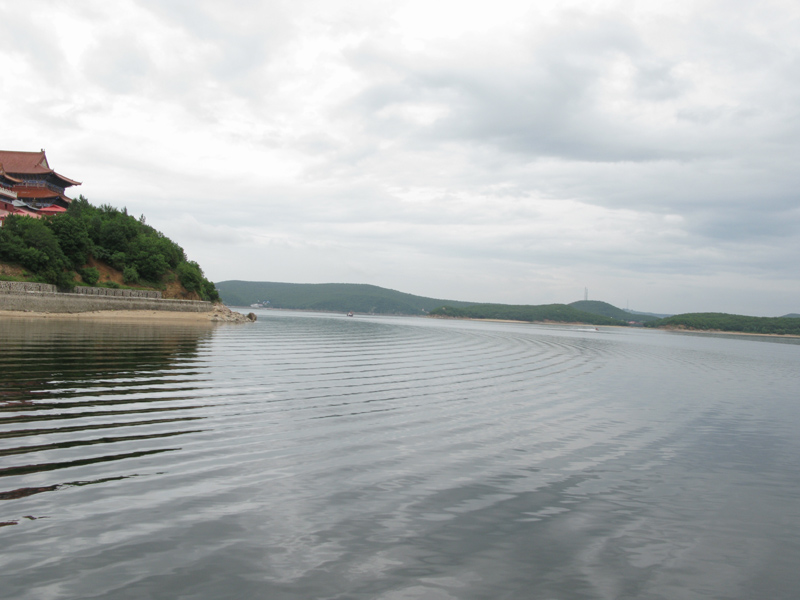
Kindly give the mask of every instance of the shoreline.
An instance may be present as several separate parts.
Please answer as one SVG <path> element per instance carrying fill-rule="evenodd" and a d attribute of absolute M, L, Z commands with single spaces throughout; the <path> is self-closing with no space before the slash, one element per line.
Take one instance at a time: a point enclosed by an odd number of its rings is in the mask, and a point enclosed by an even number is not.
<path fill-rule="evenodd" d="M 691 329 L 682 327 L 668 326 L 661 328 L 651 328 L 657 331 L 664 331 L 682 333 L 720 334 L 727 335 L 753 336 L 762 337 L 789 338 L 795 339 L 800 338 L 800 335 L 794 334 L 759 333 L 751 332 L 715 330 L 709 330 Z"/>
<path fill-rule="evenodd" d="M 543 325 L 561 325 L 576 326 L 614 328 L 628 329 L 632 328 L 619 325 L 601 325 L 579 322 L 573 322 L 551 321 L 547 320 L 543 321 L 527 321 L 507 319 L 484 318 L 462 317 L 457 317 L 434 315 L 427 318 L 461 320 L 483 322 L 514 323 L 522 324 Z"/>
<path fill-rule="evenodd" d="M 678 327 L 647 328 L 645 327 L 627 327 L 619 325 L 599 325 L 577 322 L 535 321 L 525 321 L 501 319 L 484 319 L 465 317 L 450 317 L 434 316 L 430 318 L 435 318 L 487 322 L 511 323 L 541 325 L 557 325 L 580 326 L 600 328 L 629 329 L 671 332 L 676 333 L 705 334 L 726 335 L 747 336 L 796 339 L 800 339 L 800 335 L 794 334 L 758 333 L 750 332 L 715 330 L 701 330 Z"/>
<path fill-rule="evenodd" d="M 124 310 L 112 311 L 114 310 L 67 313 L 61 313 L 30 311 L 16 311 L 0 310 L 0 318 L 21 319 L 77 320 L 120 321 L 158 321 L 163 322 L 167 321 L 187 323 L 211 323 L 210 313 L 196 313 L 169 311 L 132 310 L 128 311 Z"/>
<path fill-rule="evenodd" d="M 256 320 L 242 313 L 234 311 L 221 304 L 216 304 L 211 311 L 200 312 L 157 310 L 106 310 L 79 312 L 56 312 L 0 310 L 0 319 L 35 319 L 58 320 L 78 320 L 112 322 L 150 322 L 184 324 L 212 325 L 216 323 L 250 323 Z"/>

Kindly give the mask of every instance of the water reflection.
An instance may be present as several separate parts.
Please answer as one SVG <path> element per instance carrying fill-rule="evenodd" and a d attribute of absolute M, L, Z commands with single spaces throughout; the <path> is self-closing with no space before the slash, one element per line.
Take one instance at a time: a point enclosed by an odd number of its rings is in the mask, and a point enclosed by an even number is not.
<path fill-rule="evenodd" d="M 637 331 L 583 332 L 577 329 L 415 319 L 358 318 L 265 312 L 255 324 L 207 331 L 69 323 L 65 325 L 0 323 L 0 343 L 10 366 L 0 376 L 0 457 L 0 598 L 29 599 L 228 598 L 507 598 L 794 598 L 799 587 L 800 461 L 799 345 Z"/>
<path fill-rule="evenodd" d="M 121 470 L 133 460 L 180 450 L 174 443 L 187 434 L 202 432 L 200 409 L 208 409 L 213 403 L 198 403 L 194 393 L 202 379 L 198 352 L 211 338 L 214 330 L 205 326 L 140 323 L 11 319 L 0 321 L 0 344 L 4 362 L 0 374 L 0 441 L 14 441 L 0 446 L 0 485 L 9 491 L 0 491 L 0 501 L 18 500 L 64 488 L 111 482 L 132 477 L 130 473 L 107 476 L 69 481 L 60 480 L 58 472 L 89 473 L 94 465 L 119 462 Z M 34 516 L 0 513 L 0 525 L 9 526 Z M 35 479 L 37 485 L 23 485 Z"/>

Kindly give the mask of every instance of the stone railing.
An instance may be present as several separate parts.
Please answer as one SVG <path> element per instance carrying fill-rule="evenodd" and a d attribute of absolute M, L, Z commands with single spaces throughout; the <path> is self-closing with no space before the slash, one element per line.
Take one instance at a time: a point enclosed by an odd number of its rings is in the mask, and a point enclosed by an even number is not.
<path fill-rule="evenodd" d="M 77 286 L 73 289 L 73 293 L 86 295 L 97 296 L 135 298 L 162 299 L 162 291 L 122 289 Z"/>
<path fill-rule="evenodd" d="M 0 281 L 0 293 L 26 293 L 30 292 L 41 293 L 56 293 L 57 289 L 55 285 L 43 283 L 24 282 L 4 281 Z"/>

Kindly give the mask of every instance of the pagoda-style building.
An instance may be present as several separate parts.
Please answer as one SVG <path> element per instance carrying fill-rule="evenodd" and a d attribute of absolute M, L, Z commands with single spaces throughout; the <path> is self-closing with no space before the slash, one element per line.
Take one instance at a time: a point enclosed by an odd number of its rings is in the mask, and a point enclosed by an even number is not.
<path fill-rule="evenodd" d="M 5 201 L 15 200 L 35 209 L 44 209 L 48 212 L 60 212 L 56 207 L 67 208 L 72 199 L 65 195 L 65 189 L 81 183 L 63 176 L 51 169 L 46 158 L 45 150 L 38 152 L 0 151 L 0 200 Z"/>

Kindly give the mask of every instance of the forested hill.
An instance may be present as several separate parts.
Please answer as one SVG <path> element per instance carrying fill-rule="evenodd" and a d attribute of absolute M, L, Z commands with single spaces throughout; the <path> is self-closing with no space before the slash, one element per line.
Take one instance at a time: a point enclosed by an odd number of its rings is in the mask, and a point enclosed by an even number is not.
<path fill-rule="evenodd" d="M 718 313 L 687 313 L 649 322 L 644 325 L 649 327 L 704 331 L 740 332 L 745 333 L 768 334 L 800 335 L 800 319 L 788 317 L 756 317 Z"/>
<path fill-rule="evenodd" d="M 0 229 L 0 268 L 3 279 L 52 283 L 65 291 L 79 285 L 140 288 L 161 290 L 167 298 L 218 300 L 217 291 L 196 262 L 188 260 L 183 248 L 146 223 L 144 216 L 137 219 L 123 210 L 106 205 L 96 207 L 82 197 L 72 201 L 65 213 L 38 219 L 27 216 L 9 215 Z"/>
<path fill-rule="evenodd" d="M 376 286 L 363 284 L 302 284 L 271 282 L 232 281 L 217 282 L 216 287 L 224 303 L 233 306 L 249 306 L 255 303 L 268 303 L 267 307 L 288 309 L 385 314 L 420 315 L 425 314 L 437 307 L 447 304 L 455 306 L 468 306 L 470 302 L 451 301 L 418 296 Z"/>
<path fill-rule="evenodd" d="M 531 322 L 582 323 L 596 325 L 627 325 L 626 321 L 616 319 L 579 310 L 569 305 L 560 304 L 540 305 L 475 304 L 464 307 L 457 307 L 450 305 L 444 306 L 431 311 L 431 316 L 480 319 L 488 319 Z"/>
<path fill-rule="evenodd" d="M 585 312 L 608 317 L 627 322 L 643 323 L 658 319 L 658 317 L 641 313 L 633 313 L 625 311 L 603 301 L 586 300 L 570 303 L 569 306 Z"/>

